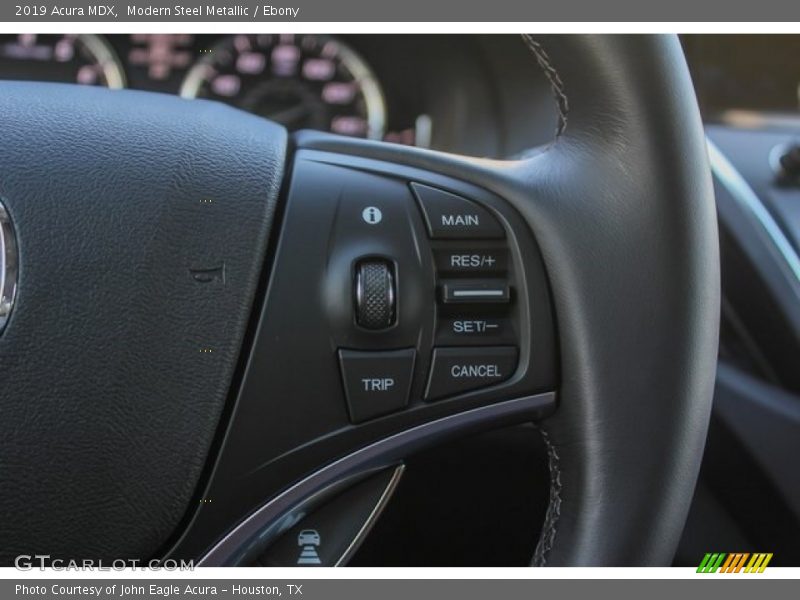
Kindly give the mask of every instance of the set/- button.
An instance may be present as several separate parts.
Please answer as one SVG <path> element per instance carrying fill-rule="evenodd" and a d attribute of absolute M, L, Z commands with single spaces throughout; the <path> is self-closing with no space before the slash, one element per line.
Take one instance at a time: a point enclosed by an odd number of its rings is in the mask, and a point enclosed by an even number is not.
<path fill-rule="evenodd" d="M 410 186 L 422 209 L 430 237 L 434 239 L 501 239 L 506 236 L 503 228 L 495 217 L 485 208 L 471 201 L 451 193 L 417 183 L 411 183 Z"/>
<path fill-rule="evenodd" d="M 498 347 L 435 348 L 433 352 L 431 371 L 425 395 L 425 400 L 435 400 L 499 383 L 509 378 L 516 368 L 518 352 L 514 346 Z"/>
<path fill-rule="evenodd" d="M 509 318 L 505 317 L 456 316 L 454 317 L 440 317 L 436 340 L 438 345 L 495 344 L 514 343 L 514 332 Z"/>

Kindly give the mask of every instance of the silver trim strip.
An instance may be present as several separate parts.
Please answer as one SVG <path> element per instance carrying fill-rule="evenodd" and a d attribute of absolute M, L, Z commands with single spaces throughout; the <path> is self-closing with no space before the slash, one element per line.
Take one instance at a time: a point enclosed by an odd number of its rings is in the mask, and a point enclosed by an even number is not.
<path fill-rule="evenodd" d="M 365 521 L 361 528 L 336 563 L 337 567 L 346 565 L 361 545 L 383 512 L 392 496 L 405 470 L 405 465 L 398 465 L 395 469 L 390 479 L 372 511 Z"/>
<path fill-rule="evenodd" d="M 453 297 L 492 297 L 503 296 L 505 292 L 502 290 L 453 290 Z"/>
<path fill-rule="evenodd" d="M 729 192 L 755 219 L 784 260 L 786 265 L 797 281 L 800 282 L 800 258 L 778 224 L 746 181 L 715 144 L 707 137 L 707 144 L 712 171 Z"/>
<path fill-rule="evenodd" d="M 3 331 L 9 320 L 15 302 L 18 279 L 18 251 L 12 222 L 6 209 L 0 199 L 0 334 Z"/>
<path fill-rule="evenodd" d="M 208 551 L 198 562 L 197 566 L 234 566 L 245 553 L 244 549 L 273 535 L 284 523 L 291 522 L 286 516 L 320 494 L 343 481 L 396 463 L 415 451 L 443 439 L 508 419 L 534 418 L 555 405 L 555 392 L 548 392 L 484 406 L 426 423 L 388 437 L 356 451 L 324 467 L 302 480 L 267 502 L 240 523 Z"/>

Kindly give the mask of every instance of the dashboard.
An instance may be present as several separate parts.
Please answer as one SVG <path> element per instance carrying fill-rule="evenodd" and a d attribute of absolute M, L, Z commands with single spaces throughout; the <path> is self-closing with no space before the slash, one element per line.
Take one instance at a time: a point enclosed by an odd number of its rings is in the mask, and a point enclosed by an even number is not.
<path fill-rule="evenodd" d="M 175 94 L 190 100 L 201 98 L 217 100 L 281 123 L 291 130 L 308 128 L 488 158 L 508 158 L 551 140 L 555 131 L 556 115 L 549 84 L 518 35 L 376 35 L 262 34 L 218 35 L 166 34 L 99 35 L 89 34 L 45 35 L 0 35 L 0 78 L 65 82 Z M 685 35 L 681 37 L 705 120 L 722 122 L 742 113 L 763 112 L 797 113 L 800 102 L 800 72 L 794 62 L 800 51 L 800 36 Z"/>
<path fill-rule="evenodd" d="M 800 67 L 797 60 L 800 55 L 800 35 L 748 35 L 683 35 L 681 39 L 694 82 L 701 110 L 707 121 L 726 121 L 736 111 L 777 113 L 797 115 L 800 106 Z"/>

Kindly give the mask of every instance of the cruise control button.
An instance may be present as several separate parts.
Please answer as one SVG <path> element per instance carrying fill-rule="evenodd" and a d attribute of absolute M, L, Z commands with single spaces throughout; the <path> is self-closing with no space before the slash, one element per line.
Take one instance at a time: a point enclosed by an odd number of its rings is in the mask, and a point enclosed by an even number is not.
<path fill-rule="evenodd" d="M 509 378 L 515 370 L 517 361 L 517 349 L 513 347 L 474 347 L 470 348 L 438 348 L 434 349 L 430 376 L 425 396 L 426 400 L 434 400 L 464 392 L 496 384 Z"/>
<path fill-rule="evenodd" d="M 427 186 L 415 183 L 410 183 L 412 190 L 419 202 L 425 217 L 430 236 L 435 239 L 456 239 L 473 238 L 496 239 L 506 237 L 503 228 L 494 216 L 486 209 L 473 202 L 451 193 Z"/>
<path fill-rule="evenodd" d="M 339 349 L 340 366 L 351 420 L 357 423 L 402 409 L 407 405 L 415 358 L 415 349 L 380 352 L 358 351 Z"/>
<path fill-rule="evenodd" d="M 436 267 L 440 273 L 464 274 L 469 273 L 501 273 L 506 271 L 508 266 L 507 253 L 506 249 L 482 249 L 476 250 L 465 248 L 439 249 L 435 250 Z"/>
<path fill-rule="evenodd" d="M 459 316 L 455 317 L 440 317 L 436 340 L 438 345 L 478 345 L 514 343 L 514 332 L 509 318 L 503 317 Z"/>

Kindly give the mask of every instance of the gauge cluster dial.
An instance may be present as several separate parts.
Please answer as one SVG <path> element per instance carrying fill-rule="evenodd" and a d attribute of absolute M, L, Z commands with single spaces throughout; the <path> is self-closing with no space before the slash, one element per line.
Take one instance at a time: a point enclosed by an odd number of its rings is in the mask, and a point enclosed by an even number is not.
<path fill-rule="evenodd" d="M 47 35 L 30 34 L 0 35 L 0 79 L 47 81 L 105 86 L 111 88 L 125 88 L 124 69 L 115 52 L 105 39 L 100 36 L 85 34 Z"/>
<path fill-rule="evenodd" d="M 279 123 L 291 130 L 310 128 L 352 136 L 379 139 L 383 136 L 386 121 L 384 97 L 378 81 L 368 64 L 351 48 L 339 40 L 329 36 L 284 34 L 276 35 L 232 35 L 219 42 L 189 70 L 179 92 L 185 98 L 208 98 L 226 102 Z"/>

